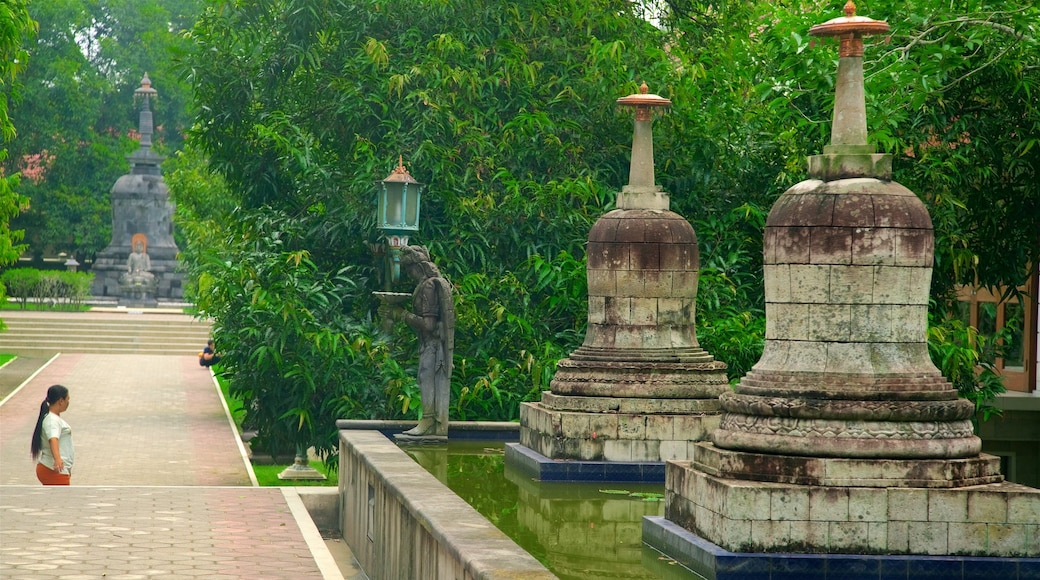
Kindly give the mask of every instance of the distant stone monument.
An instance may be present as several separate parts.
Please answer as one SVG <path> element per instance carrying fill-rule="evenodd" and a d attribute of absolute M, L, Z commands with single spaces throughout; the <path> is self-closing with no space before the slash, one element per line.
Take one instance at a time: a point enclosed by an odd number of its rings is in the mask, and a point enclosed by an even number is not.
<path fill-rule="evenodd" d="M 140 149 L 128 157 L 132 172 L 119 178 L 111 190 L 112 218 L 112 238 L 110 244 L 98 254 L 91 270 L 95 275 L 91 293 L 96 297 L 114 297 L 120 299 L 120 304 L 130 306 L 155 306 L 158 300 L 177 300 L 183 297 L 183 274 L 177 270 L 178 249 L 173 238 L 173 206 L 169 200 L 169 192 L 161 174 L 160 165 L 164 158 L 151 150 L 153 125 L 150 101 L 157 93 L 145 73 L 141 86 L 134 94 L 143 101 L 140 116 Z M 132 258 L 137 270 L 137 284 L 127 284 L 134 272 L 128 270 L 128 256 L 134 256 L 137 241 L 142 243 L 142 257 Z M 142 271 L 151 276 L 149 298 L 142 300 L 141 294 L 149 285 Z M 146 261 L 148 266 L 142 270 L 139 264 Z"/>
<path fill-rule="evenodd" d="M 698 346 L 695 329 L 695 307 L 699 264 L 696 234 L 687 219 L 669 210 L 669 194 L 655 183 L 652 126 L 653 109 L 670 105 L 668 100 L 649 92 L 644 83 L 638 93 L 617 100 L 618 104 L 636 109 L 629 182 L 618 195 L 617 208 L 601 217 L 590 230 L 587 249 L 588 329 L 582 346 L 560 361 L 549 391 L 542 394 L 541 402 L 522 404 L 520 445 L 552 460 L 571 460 L 640 463 L 689 458 L 693 442 L 704 439 L 719 423 L 719 394 L 728 388 L 726 365 Z M 507 449 L 507 462 L 523 449 L 514 446 Z M 655 479 L 643 471 L 637 478 Z"/>
<path fill-rule="evenodd" d="M 848 2 L 845 16 L 811 28 L 810 35 L 840 37 L 841 44 L 831 144 L 809 159 L 809 179 L 791 187 L 775 203 L 766 222 L 764 251 L 767 330 L 763 356 L 732 392 L 721 395 L 723 416 L 711 442 L 698 443 L 692 461 L 668 463 L 666 520 L 731 552 L 768 552 L 990 556 L 1039 556 L 1040 491 L 1002 481 L 998 458 L 980 453 L 981 443 L 972 430 L 973 403 L 962 399 L 931 362 L 927 346 L 927 313 L 933 253 L 933 229 L 927 210 L 915 194 L 891 179 L 891 158 L 868 146 L 863 85 L 863 35 L 887 32 L 887 23 L 855 15 L 855 6 Z M 650 545 L 663 546 L 674 540 L 665 524 L 649 527 Z"/>

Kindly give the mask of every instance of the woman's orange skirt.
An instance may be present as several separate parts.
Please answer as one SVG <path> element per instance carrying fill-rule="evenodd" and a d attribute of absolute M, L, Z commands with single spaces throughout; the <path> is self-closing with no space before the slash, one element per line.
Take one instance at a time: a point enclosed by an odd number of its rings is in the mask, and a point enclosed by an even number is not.
<path fill-rule="evenodd" d="M 59 473 L 47 467 L 41 463 L 36 463 L 36 476 L 43 485 L 62 485 L 69 486 L 71 477 L 70 474 L 65 474 Z"/>

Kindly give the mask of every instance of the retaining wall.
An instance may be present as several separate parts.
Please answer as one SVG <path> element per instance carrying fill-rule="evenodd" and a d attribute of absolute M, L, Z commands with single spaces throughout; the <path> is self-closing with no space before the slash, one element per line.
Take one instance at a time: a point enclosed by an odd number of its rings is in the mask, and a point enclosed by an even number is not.
<path fill-rule="evenodd" d="M 520 578 L 535 580 L 555 578 L 546 568 L 413 460 L 395 444 L 377 431 L 340 430 L 340 451 L 339 491 L 341 500 L 340 525 L 345 540 L 370 579 L 498 580 Z"/>

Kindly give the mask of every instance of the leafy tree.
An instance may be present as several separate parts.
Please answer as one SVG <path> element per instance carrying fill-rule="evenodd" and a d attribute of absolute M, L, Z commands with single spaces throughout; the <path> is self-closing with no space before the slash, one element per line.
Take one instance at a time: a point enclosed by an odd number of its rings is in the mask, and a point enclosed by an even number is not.
<path fill-rule="evenodd" d="M 399 327 L 391 340 L 377 335 L 373 322 L 378 263 L 367 247 L 375 242 L 373 182 L 386 176 L 398 154 L 404 154 L 412 174 L 426 183 L 421 230 L 414 241 L 427 244 L 445 275 L 458 286 L 455 416 L 515 419 L 519 403 L 546 387 L 556 361 L 580 342 L 585 318 L 584 242 L 592 222 L 608 209 L 627 172 L 632 118 L 615 111 L 614 99 L 633 92 L 644 78 L 665 94 L 676 77 L 658 32 L 633 13 L 631 4 L 621 0 L 496 2 L 451 0 L 421 5 L 409 0 L 340 2 L 273 0 L 254 3 L 221 2 L 205 12 L 192 32 L 194 47 L 186 67 L 198 107 L 193 140 L 240 209 L 217 220 L 224 235 L 212 247 L 213 261 L 192 260 L 189 267 L 203 297 L 205 279 L 224 280 L 237 263 L 252 263 L 234 240 L 255 239 L 256 214 L 285 216 L 279 220 L 264 220 L 264 235 L 306 250 L 314 269 L 306 275 L 329 277 L 347 265 L 352 287 L 342 283 L 327 300 L 343 309 L 337 318 L 326 308 L 323 321 L 342 331 L 343 347 L 326 342 L 313 350 L 314 374 L 332 378 L 346 347 L 352 357 L 365 357 L 380 376 L 342 379 L 314 387 L 348 416 L 395 415 L 415 412 L 415 340 L 411 332 Z M 286 364 L 266 365 L 262 378 L 249 370 L 260 365 L 262 333 L 242 313 L 252 295 L 220 292 L 205 310 L 216 317 L 216 335 L 243 341 L 242 349 L 228 358 L 233 390 L 256 402 L 275 391 L 297 393 L 298 408 L 317 418 L 321 405 L 301 399 L 312 388 Z M 303 411 L 262 418 L 265 432 L 298 428 Z M 374 406 L 361 407 L 350 399 L 367 390 Z M 282 325 L 286 345 L 304 330 Z M 196 195 L 173 187 L 179 204 Z M 293 237 L 280 233 L 293 222 L 299 225 Z"/>
<path fill-rule="evenodd" d="M 26 1 L 13 0 L 0 5 L 0 133 L 3 139 L 3 146 L 0 150 L 0 163 L 8 157 L 7 145 L 15 136 L 15 126 L 10 111 L 12 103 L 20 97 L 20 82 L 17 78 L 23 71 L 29 55 L 24 46 L 36 32 L 36 23 L 29 15 Z M 0 173 L 0 266 L 14 262 L 25 248 L 20 243 L 23 231 L 11 229 L 10 222 L 24 207 L 26 200 L 17 190 L 21 177 L 16 173 Z M 0 283 L 0 302 L 7 300 L 4 288 Z M 4 326 L 0 320 L 0 330 Z"/>
<path fill-rule="evenodd" d="M 198 10 L 199 0 L 37 0 L 29 4 L 29 12 L 40 24 L 40 34 L 30 49 L 34 58 L 25 72 L 24 99 L 12 109 L 12 114 L 32 121 L 11 145 L 11 156 L 2 164 L 6 173 L 22 172 L 23 193 L 30 199 L 30 208 L 15 221 L 25 232 L 34 255 L 65 251 L 86 262 L 110 242 L 111 219 L 108 194 L 117 178 L 129 171 L 125 156 L 136 148 L 137 110 L 133 95 L 146 71 L 161 94 L 154 108 L 156 123 L 155 147 L 160 150 L 179 149 L 188 120 L 186 104 L 191 93 L 171 70 L 172 59 L 187 43 L 178 31 L 189 26 Z"/>

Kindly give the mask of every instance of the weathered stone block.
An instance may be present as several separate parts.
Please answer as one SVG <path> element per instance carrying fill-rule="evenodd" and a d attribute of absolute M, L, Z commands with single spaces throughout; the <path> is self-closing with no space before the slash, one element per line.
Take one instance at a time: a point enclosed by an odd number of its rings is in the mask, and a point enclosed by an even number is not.
<path fill-rule="evenodd" d="M 912 266 L 930 268 L 933 262 L 933 235 L 931 230 L 915 229 L 905 229 L 899 231 L 899 235 L 895 238 L 896 242 L 896 265 L 905 266 Z"/>
<path fill-rule="evenodd" d="M 670 296 L 691 299 L 695 299 L 697 290 L 698 280 L 698 272 L 694 271 L 678 271 L 673 273 L 672 278 L 672 289 Z"/>
<path fill-rule="evenodd" d="M 915 227 L 913 218 L 910 209 L 900 195 L 877 195 L 873 197 L 873 202 L 875 209 L 875 225 L 879 227 L 896 228 L 911 228 Z"/>
<path fill-rule="evenodd" d="M 873 301 L 878 304 L 905 304 L 914 303 L 918 298 L 911 296 L 912 280 L 911 268 L 892 266 L 875 266 L 874 295 Z"/>
<path fill-rule="evenodd" d="M 804 546 L 809 544 L 810 530 L 812 523 L 806 520 L 793 520 L 791 521 L 786 521 L 788 527 L 786 529 L 788 546 Z"/>
<path fill-rule="evenodd" d="M 590 295 L 588 298 L 588 324 L 602 324 L 606 321 L 605 312 L 605 298 L 601 296 L 596 296 Z"/>
<path fill-rule="evenodd" d="M 888 529 L 888 521 L 881 522 L 868 522 L 868 526 L 867 547 L 869 552 L 874 553 L 882 553 L 888 550 L 888 539 L 887 535 Z"/>
<path fill-rule="evenodd" d="M 640 243 L 631 245 L 630 256 L 631 261 L 630 264 L 631 269 L 639 271 L 661 270 L 660 251 L 661 244 L 655 243 Z"/>
<path fill-rule="evenodd" d="M 822 304 L 828 301 L 830 281 L 830 266 L 814 264 L 791 264 L 790 269 L 790 279 L 791 283 L 790 292 L 791 299 L 804 303 L 817 303 Z M 767 294 L 766 298 L 767 302 L 772 302 L 771 296 Z"/>
<path fill-rule="evenodd" d="M 635 270 L 614 270 L 616 288 L 616 292 L 615 296 L 628 298 L 644 296 L 644 284 L 642 272 Z"/>
<path fill-rule="evenodd" d="M 688 450 L 688 441 L 681 441 L 672 440 L 670 441 L 661 441 L 660 446 L 660 452 L 661 460 L 665 461 L 674 460 L 685 460 L 689 459 Z"/>
<path fill-rule="evenodd" d="M 768 489 L 752 484 L 731 484 L 729 490 L 726 500 L 726 517 L 744 520 L 768 520 L 770 516 L 770 494 Z"/>
<path fill-rule="evenodd" d="M 809 488 L 802 486 L 777 486 L 771 488 L 770 499 L 770 517 L 774 520 L 809 520 Z"/>
<path fill-rule="evenodd" d="M 618 439 L 618 415 L 611 413 L 598 413 L 589 415 L 589 436 L 594 438 L 603 439 Z"/>
<path fill-rule="evenodd" d="M 618 416 L 618 439 L 641 440 L 646 439 L 646 417 L 637 415 Z"/>
<path fill-rule="evenodd" d="M 872 224 L 874 220 L 872 199 L 870 195 L 848 193 L 835 198 L 831 225 L 838 226 L 862 226 L 866 224 Z"/>
<path fill-rule="evenodd" d="M 588 292 L 590 296 L 612 296 L 616 295 L 616 275 L 614 270 L 600 269 L 588 269 L 587 274 Z"/>
<path fill-rule="evenodd" d="M 584 439 L 591 433 L 589 416 L 585 414 L 569 413 L 561 413 L 561 422 L 562 436 L 567 438 L 578 439 Z"/>
<path fill-rule="evenodd" d="M 645 346 L 643 332 L 644 328 L 637 326 L 626 325 L 615 328 L 614 339 L 614 347 L 621 349 L 628 349 L 641 348 Z"/>
<path fill-rule="evenodd" d="M 699 267 L 697 249 L 696 244 L 662 244 L 659 248 L 660 269 L 671 271 L 691 271 L 696 272 Z"/>
<path fill-rule="evenodd" d="M 632 461 L 636 461 L 647 462 L 660 460 L 660 443 L 656 440 L 632 440 L 627 442 L 631 448 L 630 455 Z"/>
<path fill-rule="evenodd" d="M 969 491 L 967 495 L 967 501 L 968 521 L 978 523 L 1006 523 L 1008 519 L 1007 495 L 985 491 Z"/>
<path fill-rule="evenodd" d="M 848 489 L 840 488 L 821 487 L 821 488 L 809 488 L 809 519 L 813 521 L 849 521 L 849 498 Z"/>
<path fill-rule="evenodd" d="M 948 522 L 909 521 L 908 524 L 909 552 L 917 554 L 934 555 L 943 555 L 948 553 Z"/>
<path fill-rule="evenodd" d="M 643 273 L 643 296 L 670 296 L 672 292 L 672 277 L 675 272 L 655 270 L 648 270 Z"/>
<path fill-rule="evenodd" d="M 648 298 L 634 297 L 631 302 L 632 306 L 632 312 L 631 323 L 639 325 L 657 325 L 658 303 L 658 298 Z"/>
<path fill-rule="evenodd" d="M 1027 524 L 1037 524 L 1040 520 L 1040 490 L 1031 489 L 1028 491 L 1012 491 L 1007 494 L 1008 523 Z"/>
<path fill-rule="evenodd" d="M 878 265 L 894 265 L 896 261 L 895 231 L 889 228 L 856 228 L 853 233 L 852 258 L 852 264 L 869 266 Z"/>
<path fill-rule="evenodd" d="M 786 264 L 779 264 L 775 265 L 764 265 L 763 277 L 766 295 L 770 297 L 770 300 L 775 303 L 784 303 L 794 301 L 791 295 L 791 289 L 790 266 Z"/>
<path fill-rule="evenodd" d="M 870 344 L 858 343 L 827 343 L 826 348 L 826 355 L 825 372 L 851 374 L 864 374 L 872 371 L 873 367 Z"/>
<path fill-rule="evenodd" d="M 846 267 L 832 267 L 829 294 L 829 301 L 834 304 L 871 304 L 873 299 L 873 288 L 874 266 L 846 266 Z"/>
<path fill-rule="evenodd" d="M 736 520 L 724 517 L 720 517 L 721 544 L 732 550 L 747 550 L 751 543 L 751 522 L 743 520 Z"/>
<path fill-rule="evenodd" d="M 604 440 L 603 453 L 604 459 L 608 461 L 632 461 L 632 451 L 627 441 L 615 440 Z"/>
<path fill-rule="evenodd" d="M 852 263 L 852 229 L 843 227 L 813 227 L 810 232 L 810 264 L 829 264 L 846 265 Z"/>
<path fill-rule="evenodd" d="M 658 299 L 657 308 L 657 323 L 661 325 L 693 324 L 693 316 L 692 303 L 688 303 L 680 298 L 670 298 L 664 297 Z"/>
<path fill-rule="evenodd" d="M 790 542 L 791 530 L 791 522 L 785 521 L 755 520 L 751 522 L 751 533 L 752 549 L 759 551 L 767 551 L 787 546 Z"/>
<path fill-rule="evenodd" d="M 912 268 L 910 271 L 910 295 L 911 301 L 907 303 L 927 306 L 930 293 L 930 285 L 932 274 L 932 268 Z"/>
<path fill-rule="evenodd" d="M 869 524 L 866 522 L 856 522 L 849 521 L 845 522 L 828 522 L 828 546 L 829 550 L 838 552 L 863 551 L 867 548 L 867 542 L 869 535 Z"/>
<path fill-rule="evenodd" d="M 808 339 L 822 341 L 848 341 L 851 334 L 851 306 L 844 304 L 814 304 L 809 306 L 809 318 Z"/>
<path fill-rule="evenodd" d="M 962 523 L 968 521 L 968 494 L 961 490 L 945 490 L 937 489 L 928 491 L 928 520 L 934 522 L 955 522 Z"/>
<path fill-rule="evenodd" d="M 1028 549 L 1024 544 L 1025 536 L 1022 526 L 1011 524 L 987 524 L 988 542 L 986 553 L 997 556 L 1011 556 L 1021 553 L 1023 549 Z M 1031 549 L 1035 553 L 1037 549 L 1034 545 Z"/>
<path fill-rule="evenodd" d="M 988 543 L 988 525 L 984 523 L 951 523 L 949 525 L 949 530 L 948 547 L 950 554 L 961 555 L 976 554 L 985 549 Z"/>
<path fill-rule="evenodd" d="M 905 521 L 898 521 L 890 520 L 887 525 L 887 550 L 892 553 L 906 553 L 909 549 L 909 522 Z"/>
<path fill-rule="evenodd" d="M 784 338 L 790 340 L 807 340 L 809 336 L 810 319 L 809 314 L 810 305 L 806 304 L 766 303 L 766 318 L 771 323 L 766 326 L 766 339 Z"/>
<path fill-rule="evenodd" d="M 631 298 L 625 297 L 609 296 L 604 299 L 605 322 L 610 325 L 614 325 L 627 324 L 631 317 Z"/>
<path fill-rule="evenodd" d="M 660 441 L 677 439 L 674 432 L 674 416 L 666 415 L 647 415 L 645 426 L 645 438 L 649 440 L 656 440 Z"/>
<path fill-rule="evenodd" d="M 856 521 L 880 522 L 888 520 L 888 490 L 873 488 L 849 488 L 849 520 Z"/>
<path fill-rule="evenodd" d="M 789 341 L 786 347 L 788 352 L 787 359 L 785 364 L 792 368 L 797 368 L 801 371 L 808 372 L 825 372 L 827 369 L 827 360 L 826 353 L 821 351 L 824 346 L 816 342 L 793 341 Z"/>
<path fill-rule="evenodd" d="M 588 246 L 588 268 L 593 269 L 626 270 L 630 270 L 629 244 L 619 243 L 590 243 Z"/>
<path fill-rule="evenodd" d="M 810 264 L 810 232 L 811 228 L 802 226 L 794 226 L 792 227 L 781 227 L 775 228 L 775 244 L 772 248 L 775 254 L 773 263 Z M 767 226 L 766 231 L 770 232 L 771 228 Z"/>

